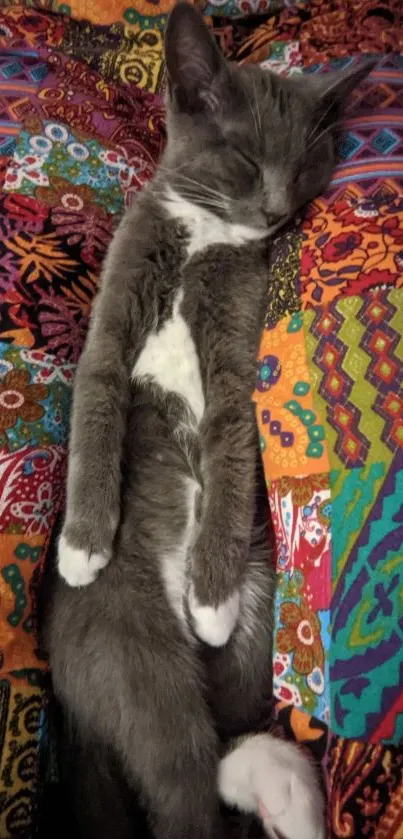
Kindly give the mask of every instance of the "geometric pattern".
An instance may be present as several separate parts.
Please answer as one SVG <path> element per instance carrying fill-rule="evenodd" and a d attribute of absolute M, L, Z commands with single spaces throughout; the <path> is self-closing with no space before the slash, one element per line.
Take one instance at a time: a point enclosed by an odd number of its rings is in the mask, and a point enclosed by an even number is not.
<path fill-rule="evenodd" d="M 370 321 L 375 326 L 365 332 L 362 339 L 362 347 L 372 357 L 366 375 L 366 380 L 377 389 L 378 395 L 373 406 L 375 411 L 384 419 L 385 425 L 381 438 L 393 451 L 403 448 L 403 375 L 402 352 L 400 348 L 402 320 L 401 315 L 402 293 L 395 291 L 390 291 L 388 295 L 380 289 L 371 301 L 366 299 L 360 317 L 361 322 Z M 391 327 L 392 322 L 396 328 Z"/>
<path fill-rule="evenodd" d="M 401 377 L 403 357 L 402 327 L 403 203 L 399 179 L 403 174 L 403 154 L 401 112 L 402 75 L 396 72 L 396 60 L 389 55 L 357 95 L 341 146 L 341 160 L 328 193 L 312 203 L 303 222 L 299 273 L 293 272 L 293 286 L 300 294 L 302 309 L 278 318 L 272 303 L 261 342 L 255 395 L 262 453 L 277 544 L 278 587 L 275 608 L 274 690 L 279 700 L 330 721 L 331 729 L 340 735 L 395 742 L 402 735 L 399 602 L 402 584 L 397 563 L 402 536 L 400 507 L 403 488 L 399 467 L 403 450 Z M 322 461 L 308 460 L 307 436 L 312 428 L 318 428 Z M 287 267 L 282 271 L 284 288 L 290 288 Z M 305 430 L 294 420 L 303 415 L 308 420 Z M 286 448 L 280 445 L 283 430 L 289 431 Z M 305 647 L 307 637 L 312 644 L 310 652 Z M 330 497 L 323 496 L 329 485 Z"/>
<path fill-rule="evenodd" d="M 401 396 L 394 381 L 390 395 L 383 393 L 377 381 L 389 371 L 376 361 L 386 350 L 386 362 L 402 358 L 401 345 L 385 345 L 402 332 L 401 301 L 389 293 L 403 284 L 402 243 L 397 240 L 403 228 L 402 108 L 403 34 L 400 0 L 380 4 L 373 0 L 339 0 L 335 3 L 318 2 L 286 10 L 257 27 L 220 21 L 215 26 L 217 40 L 229 56 L 249 63 L 266 61 L 281 42 L 284 47 L 299 40 L 304 63 L 314 72 L 331 58 L 340 69 L 352 63 L 351 55 L 360 51 L 387 52 L 369 80 L 363 85 L 347 118 L 340 164 L 330 190 L 310 207 L 305 217 L 299 272 L 293 273 L 293 284 L 300 296 L 300 308 L 281 313 L 279 322 L 271 304 L 262 343 L 262 354 L 279 357 L 278 340 L 286 313 L 303 319 L 308 362 L 304 384 L 309 384 L 316 414 L 325 426 L 325 441 L 333 467 L 329 476 L 332 504 L 327 505 L 326 527 L 332 516 L 331 562 L 323 561 L 322 545 L 307 545 L 306 539 L 316 534 L 305 526 L 318 515 L 319 475 L 301 469 L 305 441 L 296 439 L 280 463 L 270 453 L 280 438 L 268 434 L 271 421 L 279 419 L 278 409 L 270 411 L 282 377 L 266 392 L 260 393 L 258 420 L 262 440 L 263 458 L 277 540 L 277 563 L 281 592 L 276 603 L 276 631 L 281 633 L 273 668 L 281 718 L 287 733 L 308 744 L 319 761 L 324 753 L 312 747 L 324 741 L 319 732 L 325 721 L 311 717 L 312 704 L 320 715 L 320 698 L 330 694 L 329 723 L 339 734 L 330 734 L 324 767 L 330 792 L 328 836 L 372 836 L 378 839 L 403 839 L 402 756 L 398 746 L 381 746 L 381 741 L 399 741 L 403 709 L 395 686 L 403 684 L 396 655 L 393 661 L 380 644 L 394 639 L 398 590 L 393 564 L 399 569 L 401 513 L 394 508 L 402 489 L 392 477 L 400 441 Z M 340 429 L 333 428 L 330 404 L 318 391 L 325 371 L 311 362 L 321 336 L 310 331 L 314 319 L 335 317 L 342 354 L 339 367 L 345 376 L 354 427 L 363 438 L 364 465 L 349 470 L 335 451 Z M 321 620 L 320 632 L 326 659 L 323 678 L 311 683 L 321 694 L 299 690 L 307 685 L 307 676 L 301 672 L 301 647 L 292 643 L 289 602 L 300 605 L 301 585 L 305 598 L 313 594 L 313 614 Z M 334 631 L 330 642 L 323 616 L 324 593 L 332 582 Z M 351 239 L 341 261 L 331 261 L 348 233 L 363 235 L 360 249 L 356 237 Z M 395 539 L 391 558 L 385 561 L 385 535 Z M 327 234 L 334 240 L 326 252 L 315 240 Z M 333 643 L 339 646 L 330 672 L 326 672 Z M 309 615 L 308 622 L 317 643 L 318 621 Z M 383 260 L 373 269 L 374 241 Z M 377 667 L 368 670 L 373 646 L 377 653 Z M 281 352 L 281 376 L 287 368 L 287 352 Z M 388 226 L 397 217 L 394 239 L 388 232 Z M 382 296 L 391 307 L 383 319 Z M 355 389 L 361 376 L 363 393 L 357 397 Z M 343 667 L 355 669 L 343 682 Z M 285 290 L 290 288 L 287 268 L 283 277 Z M 359 734 L 376 745 L 352 739 Z M 385 653 L 386 666 L 380 665 L 380 650 Z M 364 385 L 368 385 L 368 407 L 365 403 Z M 381 334 L 368 324 L 374 319 Z M 356 615 L 361 596 L 363 613 Z M 308 572 L 310 591 L 304 588 Z M 353 330 L 350 348 L 349 324 Z M 375 460 L 377 450 L 383 460 Z M 374 356 L 369 345 L 373 339 Z"/>
<path fill-rule="evenodd" d="M 278 697 L 309 713 L 323 714 L 323 707 L 311 696 L 314 687 L 329 699 L 330 728 L 341 736 L 396 742 L 400 738 L 403 719 L 401 680 L 402 631 L 399 606 L 403 585 L 399 552 L 402 541 L 401 499 L 403 495 L 401 471 L 403 454 L 402 323 L 403 299 L 403 196 L 402 72 L 398 70 L 398 60 L 389 55 L 359 90 L 346 121 L 347 130 L 341 143 L 341 160 L 328 193 L 313 202 L 304 219 L 298 283 L 302 309 L 291 317 L 297 334 L 302 319 L 303 333 L 298 359 L 307 361 L 303 374 L 293 365 L 294 338 L 283 346 L 282 337 L 287 335 L 289 320 L 269 321 L 261 342 L 259 361 L 271 356 L 281 365 L 266 391 L 263 382 L 257 394 L 259 430 L 277 545 L 278 586 L 275 613 L 276 636 L 274 662 Z M 285 455 L 277 455 L 282 407 L 297 417 L 300 385 L 312 404 L 303 406 L 312 423 L 323 429 L 322 443 L 328 462 L 329 499 L 321 500 L 320 477 L 311 459 L 307 464 L 304 438 L 298 435 L 298 426 L 288 426 L 295 436 Z M 302 629 L 295 643 L 294 622 L 306 621 L 317 653 L 311 658 L 303 647 Z M 285 371 L 290 375 L 288 400 L 281 404 L 279 388 Z M 322 542 L 325 521 L 329 539 L 327 549 Z M 332 594 L 327 602 L 323 595 L 330 583 Z M 342 59 L 346 66 L 355 59 Z"/>
<path fill-rule="evenodd" d="M 318 380 L 318 393 L 327 405 L 326 418 L 337 434 L 337 440 L 334 446 L 334 451 L 346 466 L 355 467 L 363 465 L 368 454 L 369 442 L 359 429 L 361 413 L 358 407 L 352 403 L 350 397 L 354 384 L 354 380 L 343 367 L 343 363 L 347 349 L 338 334 L 344 322 L 341 314 L 334 305 L 330 310 L 323 311 L 319 310 L 311 327 L 312 334 L 319 339 L 313 361 L 324 374 L 321 380 Z M 354 364 L 357 368 L 357 357 Z"/>
<path fill-rule="evenodd" d="M 345 184 L 359 181 L 367 194 L 372 192 L 376 186 L 386 178 L 400 178 L 403 153 L 403 127 L 401 117 L 403 106 L 403 86 L 398 72 L 400 57 L 388 54 L 382 58 L 370 78 L 353 95 L 351 109 L 354 113 L 354 119 L 347 115 L 345 132 L 340 147 L 340 163 L 335 173 L 329 195 L 330 201 L 334 201 Z"/>
<path fill-rule="evenodd" d="M 314 377 L 315 401 L 329 424 L 330 460 L 333 467 L 359 468 L 369 461 L 390 461 L 391 453 L 403 447 L 401 390 L 403 357 L 399 325 L 400 311 L 403 304 L 403 290 L 381 289 L 365 298 L 352 297 L 335 301 L 326 309 L 304 312 L 304 320 L 307 331 L 307 346 L 312 365 L 311 373 Z"/>
<path fill-rule="evenodd" d="M 15 50 L 12 55 L 0 55 L 0 154 L 4 155 L 13 153 L 15 142 L 26 113 L 30 110 L 31 104 L 40 83 L 47 76 L 48 68 L 43 59 L 34 54 L 27 57 L 23 50 Z"/>
<path fill-rule="evenodd" d="M 329 718 L 331 732 L 326 769 L 330 792 L 329 837 L 370 835 L 382 839 L 403 839 L 402 757 L 398 747 L 381 747 L 380 742 L 398 742 L 402 735 L 403 707 L 402 686 L 401 563 L 402 526 L 401 497 L 402 395 L 400 381 L 402 352 L 403 202 L 403 56 L 398 54 L 403 38 L 400 0 L 391 0 L 383 10 L 374 0 L 341 0 L 336 4 L 316 3 L 296 13 L 287 10 L 239 42 L 232 43 L 223 24 L 220 42 L 244 61 L 262 61 L 270 52 L 273 38 L 291 42 L 300 37 L 302 55 L 313 73 L 320 69 L 324 57 L 340 56 L 333 63 L 340 68 L 353 64 L 350 55 L 363 48 L 368 51 L 397 49 L 395 54 L 388 52 L 355 97 L 340 146 L 340 162 L 329 190 L 311 206 L 305 216 L 298 282 L 304 326 L 308 374 L 314 409 L 325 430 L 325 442 L 330 462 L 330 499 L 325 520 L 330 538 L 331 563 L 326 564 L 322 544 L 307 546 L 306 539 L 316 533 L 306 527 L 311 516 L 317 516 L 318 478 L 311 467 L 304 473 L 300 453 L 291 473 L 274 469 L 270 456 L 272 441 L 260 422 L 264 451 L 263 458 L 277 542 L 277 565 L 280 584 L 275 612 L 277 647 L 273 664 L 282 714 L 288 709 L 302 741 L 320 726 L 311 716 L 313 706 L 321 714 L 318 698 L 299 690 L 308 683 L 301 671 L 302 651 L 292 643 L 289 605 L 299 601 L 301 586 L 312 613 L 307 618 L 316 645 L 318 625 L 325 655 L 324 684 L 318 679 L 316 685 L 330 701 Z M 330 624 L 324 621 L 325 591 L 332 584 Z M 274 344 L 263 338 L 265 352 L 276 352 Z M 275 387 L 265 395 L 267 409 L 275 393 Z M 284 371 L 288 359 L 283 351 L 281 362 Z M 359 743 L 357 736 L 377 744 Z M 286 451 L 297 455 L 296 445 Z M 308 572 L 310 589 L 305 589 Z"/>

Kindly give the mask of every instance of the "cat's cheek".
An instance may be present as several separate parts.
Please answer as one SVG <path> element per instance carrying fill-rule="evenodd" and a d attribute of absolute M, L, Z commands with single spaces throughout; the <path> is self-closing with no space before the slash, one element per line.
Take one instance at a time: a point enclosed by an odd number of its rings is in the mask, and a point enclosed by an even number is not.
<path fill-rule="evenodd" d="M 75 548 L 69 543 L 64 535 L 60 536 L 58 548 L 58 572 L 70 587 L 79 587 L 91 584 L 96 578 L 100 570 L 104 568 L 108 563 L 110 558 L 110 553 L 91 553 L 83 549 Z"/>
<path fill-rule="evenodd" d="M 206 605 L 201 605 L 196 597 L 193 586 L 191 583 L 188 596 L 188 604 L 194 630 L 197 636 L 208 645 L 214 647 L 220 647 L 225 645 L 228 641 L 236 625 L 239 616 L 240 600 L 240 595 L 237 590 L 225 601 L 216 608 Z"/>

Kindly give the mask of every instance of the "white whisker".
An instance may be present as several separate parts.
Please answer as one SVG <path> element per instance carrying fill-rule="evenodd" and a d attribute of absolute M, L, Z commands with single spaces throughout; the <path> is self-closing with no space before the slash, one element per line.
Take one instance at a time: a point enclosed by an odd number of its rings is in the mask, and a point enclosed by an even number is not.
<path fill-rule="evenodd" d="M 311 130 L 307 138 L 307 143 L 314 132 L 315 133 L 318 128 L 322 123 L 325 118 L 331 109 L 337 101 L 337 98 L 332 99 L 327 107 L 322 113 L 320 117 L 315 125 Z M 326 96 L 328 96 L 334 88 L 338 85 L 340 81 L 339 77 L 337 77 L 332 84 L 326 91 Z"/>
<path fill-rule="evenodd" d="M 307 146 L 306 151 L 307 152 L 313 147 L 317 144 L 317 143 L 323 136 L 331 131 L 337 124 L 336 122 L 335 122 L 325 128 L 315 137 L 311 143 Z"/>
<path fill-rule="evenodd" d="M 199 189 L 216 197 L 222 200 L 231 201 L 230 197 L 221 192 L 186 175 L 178 170 L 172 170 L 162 164 L 159 169 L 175 177 L 179 177 L 195 186 Z"/>
<path fill-rule="evenodd" d="M 189 187 L 181 186 L 180 191 L 181 196 L 185 199 L 200 206 L 204 206 L 208 209 L 213 209 L 220 210 L 227 213 L 229 209 L 229 203 L 211 196 L 207 193 L 205 194 L 201 191 L 197 192 Z M 159 193 L 166 201 L 167 196 L 162 187 L 160 188 Z M 154 192 L 156 192 L 154 184 Z"/>
<path fill-rule="evenodd" d="M 259 107 L 257 93 L 256 84 L 256 80 L 254 76 L 252 76 L 252 82 L 254 94 L 254 98 L 256 110 L 256 115 L 252 108 L 252 115 L 254 119 L 255 127 L 258 140 L 260 140 L 262 133 L 262 128 L 261 115 Z"/>

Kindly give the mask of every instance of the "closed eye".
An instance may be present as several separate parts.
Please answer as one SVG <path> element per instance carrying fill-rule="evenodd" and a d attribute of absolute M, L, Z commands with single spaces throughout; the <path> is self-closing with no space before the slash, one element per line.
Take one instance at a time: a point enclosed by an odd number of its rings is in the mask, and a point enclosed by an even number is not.
<path fill-rule="evenodd" d="M 306 178 L 317 173 L 318 166 L 318 162 L 314 163 L 308 163 L 300 169 L 294 174 L 293 181 L 294 184 L 297 184 L 301 179 Z"/>
<path fill-rule="evenodd" d="M 234 149 L 235 154 L 242 159 L 243 163 L 247 165 L 250 168 L 254 170 L 256 175 L 261 175 L 261 168 L 255 159 L 254 159 L 246 152 L 242 150 L 238 149 Z"/>

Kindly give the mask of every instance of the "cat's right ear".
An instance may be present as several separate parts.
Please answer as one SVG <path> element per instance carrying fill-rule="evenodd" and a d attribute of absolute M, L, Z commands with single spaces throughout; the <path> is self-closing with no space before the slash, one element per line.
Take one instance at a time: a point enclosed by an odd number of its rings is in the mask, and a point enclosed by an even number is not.
<path fill-rule="evenodd" d="M 168 20 L 165 37 L 165 59 L 168 73 L 170 93 L 181 110 L 190 113 L 204 112 L 208 111 L 213 112 L 219 108 L 221 94 L 224 90 L 228 75 L 226 63 L 199 12 L 192 6 L 182 0 L 173 9 Z"/>

